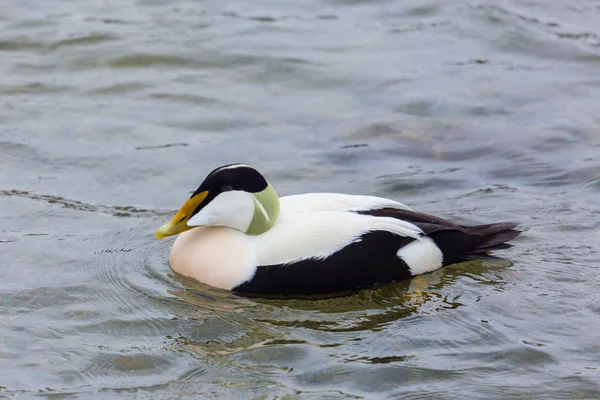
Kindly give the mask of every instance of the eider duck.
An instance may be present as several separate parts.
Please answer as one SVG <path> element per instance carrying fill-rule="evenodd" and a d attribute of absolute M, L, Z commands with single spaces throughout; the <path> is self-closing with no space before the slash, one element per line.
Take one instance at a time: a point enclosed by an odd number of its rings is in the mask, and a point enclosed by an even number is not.
<path fill-rule="evenodd" d="M 255 169 L 245 164 L 232 164 L 217 168 L 210 173 L 171 220 L 157 230 L 156 239 L 179 234 L 171 249 L 169 263 L 175 272 L 214 287 L 249 295 L 304 295 L 346 292 L 404 279 L 438 270 L 444 266 L 482 255 L 490 251 L 513 247 L 507 242 L 519 235 L 520 231 L 513 229 L 519 224 L 510 222 L 471 226 L 458 225 L 444 219 L 416 211 L 401 203 L 380 197 L 329 193 L 311 193 L 279 197 L 271 184 Z"/>

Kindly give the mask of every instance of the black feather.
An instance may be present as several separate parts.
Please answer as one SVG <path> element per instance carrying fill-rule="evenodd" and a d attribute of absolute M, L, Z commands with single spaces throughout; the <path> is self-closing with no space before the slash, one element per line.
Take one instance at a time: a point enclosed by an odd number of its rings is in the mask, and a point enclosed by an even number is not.
<path fill-rule="evenodd" d="M 368 233 L 339 251 L 324 259 L 308 259 L 286 264 L 259 266 L 256 273 L 252 279 L 232 289 L 240 293 L 281 294 L 319 294 L 337 292 L 344 292 L 412 277 L 407 264 L 397 256 L 398 250 L 415 239 L 404 237 L 385 231 L 376 231 Z"/>
<path fill-rule="evenodd" d="M 447 265 L 473 258 L 473 255 L 485 254 L 490 251 L 505 249 L 513 246 L 506 242 L 518 236 L 521 232 L 515 228 L 519 224 L 515 222 L 504 222 L 481 225 L 469 226 L 458 225 L 442 218 L 423 213 L 410 210 L 385 208 L 381 209 L 358 212 L 362 214 L 376 216 L 397 218 L 412 223 L 420 228 L 427 236 L 431 237 L 442 252 L 444 257 L 443 264 Z"/>

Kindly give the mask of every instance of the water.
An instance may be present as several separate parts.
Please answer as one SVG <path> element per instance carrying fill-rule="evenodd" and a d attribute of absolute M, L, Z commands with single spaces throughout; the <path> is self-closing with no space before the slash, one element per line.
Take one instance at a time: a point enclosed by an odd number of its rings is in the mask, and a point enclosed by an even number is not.
<path fill-rule="evenodd" d="M 6 0 L 0 20 L 0 398 L 258 398 L 461 398 L 483 399 L 600 397 L 600 206 L 600 4 L 592 1 L 402 1 L 314 0 L 301 2 L 124 0 L 116 1 Z M 420 210 L 474 224 L 517 219 L 525 231 L 501 260 L 459 264 L 423 277 L 337 298 L 314 301 L 247 299 L 179 279 L 171 273 L 166 262 L 172 240 L 155 241 L 153 235 L 213 167 L 232 162 L 248 162 L 263 172 L 281 194 L 323 190 L 388 196 Z"/>

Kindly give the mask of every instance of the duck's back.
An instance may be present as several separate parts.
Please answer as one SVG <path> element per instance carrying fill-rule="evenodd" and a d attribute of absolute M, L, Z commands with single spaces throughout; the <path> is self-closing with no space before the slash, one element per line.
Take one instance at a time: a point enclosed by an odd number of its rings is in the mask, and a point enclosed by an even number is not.
<path fill-rule="evenodd" d="M 373 210 L 385 208 L 396 209 L 411 209 L 403 204 L 389 199 L 373 196 L 332 193 L 309 193 L 305 194 L 300 194 L 280 197 L 280 201 L 282 212 L 303 212 L 326 211 L 358 211 Z"/>

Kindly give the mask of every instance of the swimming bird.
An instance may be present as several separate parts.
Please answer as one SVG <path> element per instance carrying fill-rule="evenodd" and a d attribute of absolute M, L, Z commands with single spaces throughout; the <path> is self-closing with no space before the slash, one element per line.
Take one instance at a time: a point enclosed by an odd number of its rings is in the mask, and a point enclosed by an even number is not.
<path fill-rule="evenodd" d="M 413 210 L 404 204 L 381 197 L 332 193 L 310 193 L 279 197 L 273 187 L 259 171 L 245 164 L 229 164 L 211 171 L 173 218 L 156 231 L 156 239 L 179 234 L 171 249 L 169 263 L 173 271 L 211 286 L 240 293 L 259 295 L 326 294 L 351 291 L 404 279 L 437 270 L 444 266 L 513 246 L 506 242 L 518 237 L 517 223 L 505 222 L 471 226 L 458 225 L 444 219 Z"/>

